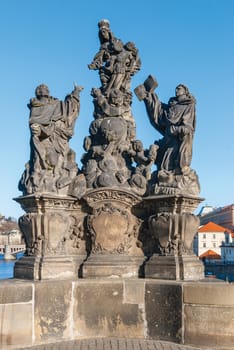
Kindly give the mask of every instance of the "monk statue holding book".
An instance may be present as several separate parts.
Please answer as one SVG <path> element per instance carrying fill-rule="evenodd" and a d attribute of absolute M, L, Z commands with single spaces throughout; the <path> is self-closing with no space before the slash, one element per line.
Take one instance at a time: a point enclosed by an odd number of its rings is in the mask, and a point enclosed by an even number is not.
<path fill-rule="evenodd" d="M 136 88 L 135 92 L 139 100 L 143 100 L 145 104 L 147 112 L 150 122 L 154 127 L 163 137 L 154 143 L 158 146 L 157 157 L 155 162 L 157 166 L 157 172 L 153 175 L 154 181 L 152 189 L 154 194 L 168 194 L 189 193 L 196 196 L 200 190 L 197 176 L 194 170 L 190 168 L 192 157 L 192 147 L 195 128 L 196 117 L 195 108 L 195 99 L 190 93 L 187 87 L 182 84 L 178 85 L 175 90 L 175 97 L 171 97 L 167 104 L 160 101 L 154 90 L 158 85 L 156 80 L 153 76 L 149 76 L 144 83 Z"/>

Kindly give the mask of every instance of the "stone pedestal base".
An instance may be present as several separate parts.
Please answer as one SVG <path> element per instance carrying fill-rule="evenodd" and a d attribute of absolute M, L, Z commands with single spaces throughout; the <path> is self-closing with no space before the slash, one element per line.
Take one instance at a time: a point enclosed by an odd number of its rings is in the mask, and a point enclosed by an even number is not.
<path fill-rule="evenodd" d="M 71 279 L 75 279 L 79 277 L 80 271 L 80 267 L 85 259 L 85 255 L 76 257 L 75 256 L 47 257 L 23 257 L 15 263 L 14 270 L 14 278 L 34 280 Z"/>
<path fill-rule="evenodd" d="M 83 198 L 91 209 L 87 219 L 87 232 L 91 240 L 91 249 L 90 254 L 83 265 L 82 272 L 82 277 L 87 278 L 98 278 L 102 277 L 117 278 L 125 278 L 138 277 L 140 274 L 139 270 L 144 260 L 144 255 L 139 243 L 138 237 L 141 224 L 141 220 L 134 214 L 134 206 L 138 205 L 140 201 L 139 197 L 126 190 L 109 188 L 103 188 L 90 191 Z"/>
<path fill-rule="evenodd" d="M 142 263 L 143 265 L 143 257 L 116 256 L 111 255 L 109 256 L 97 255 L 90 256 L 87 261 L 83 264 L 82 271 L 82 278 L 98 278 L 102 277 L 113 278 L 135 278 L 142 277 L 141 268 Z"/>
<path fill-rule="evenodd" d="M 202 262 L 194 255 L 170 256 L 160 256 L 154 255 L 145 265 L 145 277 L 147 278 L 177 280 L 186 280 L 191 281 L 196 280 L 200 280 L 204 278 L 204 267 Z"/>
<path fill-rule="evenodd" d="M 78 279 L 80 267 L 87 256 L 86 247 L 84 236 L 83 220 L 85 215 L 82 211 L 81 205 L 75 198 L 47 193 L 41 194 L 39 193 L 17 198 L 16 201 L 20 203 L 26 214 L 19 218 L 19 225 L 24 237 L 26 244 L 26 256 L 16 262 L 14 270 L 14 277 L 20 279 L 40 280 L 57 279 Z"/>

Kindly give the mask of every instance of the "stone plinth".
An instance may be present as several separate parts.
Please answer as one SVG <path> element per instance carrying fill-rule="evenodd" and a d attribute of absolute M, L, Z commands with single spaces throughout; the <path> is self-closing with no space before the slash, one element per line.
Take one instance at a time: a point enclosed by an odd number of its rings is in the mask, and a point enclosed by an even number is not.
<path fill-rule="evenodd" d="M 126 190 L 115 189 L 111 188 L 102 188 L 89 191 L 83 198 L 90 208 L 90 213 L 87 218 L 87 228 L 91 243 L 91 249 L 90 254 L 82 269 L 82 276 L 85 277 L 138 277 L 140 268 L 144 260 L 143 252 L 139 246 L 138 238 L 141 221 L 133 213 L 133 209 L 140 201 L 139 197 Z"/>
<path fill-rule="evenodd" d="M 151 258 L 145 265 L 145 278 L 151 278 L 169 280 L 200 280 L 204 278 L 204 267 L 199 258 L 193 255 L 171 256 L 161 256 L 154 254 Z"/>
<path fill-rule="evenodd" d="M 192 248 L 193 238 L 198 229 L 200 221 L 198 217 L 192 213 L 203 199 L 197 197 L 180 195 L 164 195 L 162 196 L 154 196 L 145 198 L 145 205 L 147 209 L 149 220 L 148 218 L 149 229 L 151 234 L 155 240 L 159 254 L 155 254 L 145 263 L 145 277 L 150 278 L 184 280 L 198 280 L 204 278 L 204 268 L 202 263 L 193 252 Z"/>
<path fill-rule="evenodd" d="M 194 211 L 198 206 L 204 199 L 199 197 L 194 196 L 178 195 L 157 195 L 153 196 L 149 196 L 144 198 L 145 205 L 148 209 L 148 213 L 152 215 L 155 213 L 175 213 L 179 214 L 188 213 L 193 213 Z"/>
<path fill-rule="evenodd" d="M 80 266 L 86 257 L 86 244 L 84 239 L 83 222 L 84 215 L 81 210 L 81 206 L 76 199 L 66 196 L 58 196 L 50 194 L 37 194 L 17 198 L 16 201 L 20 203 L 22 207 L 26 212 L 19 220 L 19 225 L 24 237 L 26 244 L 26 256 L 16 262 L 14 272 L 14 277 L 19 278 L 39 280 L 44 279 L 55 279 L 78 278 Z"/>
<path fill-rule="evenodd" d="M 91 255 L 83 265 L 82 272 L 82 278 L 99 278 L 103 277 L 116 278 L 122 277 L 123 278 L 131 278 L 135 277 L 136 278 L 141 277 L 141 266 L 143 262 L 142 256 L 138 257 L 137 256 L 133 257 L 126 255 L 117 256 L 115 255 Z"/>

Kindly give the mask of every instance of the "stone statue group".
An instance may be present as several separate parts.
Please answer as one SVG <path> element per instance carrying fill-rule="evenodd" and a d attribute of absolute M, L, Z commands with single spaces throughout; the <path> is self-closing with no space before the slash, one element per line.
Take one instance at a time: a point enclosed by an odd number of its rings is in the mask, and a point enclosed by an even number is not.
<path fill-rule="evenodd" d="M 199 194 L 199 182 L 195 171 L 190 168 L 196 117 L 195 112 L 195 100 L 185 85 L 181 84 L 176 87 L 175 96 L 169 99 L 168 103 L 164 103 L 159 100 L 155 92 L 157 85 L 156 79 L 150 75 L 143 84 L 135 88 L 135 92 L 139 100 L 143 100 L 145 104 L 150 123 L 163 137 L 156 141 L 148 149 L 144 149 L 142 142 L 136 139 L 136 125 L 131 111 L 132 95 L 130 89 L 131 77 L 140 70 L 141 62 L 137 48 L 133 42 L 124 43 L 119 39 L 115 37 L 110 28 L 109 20 L 102 20 L 98 23 L 99 31 L 100 48 L 89 65 L 89 69 L 98 71 L 102 87 L 92 89 L 91 93 L 94 106 L 93 120 L 89 128 L 89 135 L 84 138 L 84 148 L 85 152 L 82 157 L 82 168 L 78 169 L 75 158 L 75 152 L 69 147 L 69 141 L 73 135 L 75 123 L 79 112 L 81 86 L 76 86 L 63 102 L 51 96 L 48 87 L 43 84 L 38 86 L 35 91 L 35 98 L 31 99 L 28 105 L 30 110 L 29 125 L 31 133 L 30 148 L 30 157 L 19 183 L 19 189 L 25 195 L 36 193 L 53 193 L 81 198 L 88 190 L 103 187 L 114 187 L 129 190 L 140 196 L 151 195 L 164 195 L 189 194 L 195 196 Z M 151 166 L 156 163 L 156 171 L 151 172 Z"/>
<path fill-rule="evenodd" d="M 19 189 L 24 194 L 16 199 L 26 212 L 18 221 L 26 242 L 26 256 L 15 265 L 15 277 L 20 278 L 37 279 L 91 277 L 132 277 L 137 276 L 155 278 L 188 279 L 198 279 L 203 275 L 202 264 L 196 260 L 191 248 L 194 235 L 199 225 L 199 218 L 192 213 L 202 200 L 198 197 L 200 189 L 197 173 L 191 168 L 193 138 L 195 130 L 195 100 L 185 85 L 179 84 L 175 90 L 175 96 L 169 99 L 168 103 L 161 102 L 154 91 L 158 85 L 157 80 L 150 74 L 143 83 L 133 90 L 140 101 L 144 101 L 149 121 L 162 137 L 145 149 L 141 140 L 136 139 L 136 125 L 131 108 L 133 95 L 130 89 L 132 76 L 140 70 L 141 66 L 138 50 L 133 42 L 124 43 L 111 32 L 109 20 L 102 20 L 98 23 L 100 46 L 88 68 L 99 72 L 101 86 L 90 90 L 94 105 L 93 120 L 90 125 L 88 135 L 84 137 L 84 153 L 81 158 L 82 166 L 78 170 L 75 153 L 69 146 L 80 107 L 80 93 L 83 88 L 77 85 L 63 102 L 51 96 L 48 87 L 43 84 L 38 86 L 28 106 L 30 110 L 29 125 L 31 133 L 30 146 L 30 157 L 19 183 Z M 180 265 L 176 259 L 180 255 Z"/>

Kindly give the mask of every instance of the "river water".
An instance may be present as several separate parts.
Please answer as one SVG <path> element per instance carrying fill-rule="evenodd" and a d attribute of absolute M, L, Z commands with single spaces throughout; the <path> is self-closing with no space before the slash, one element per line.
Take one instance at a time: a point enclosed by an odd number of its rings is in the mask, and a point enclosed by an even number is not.
<path fill-rule="evenodd" d="M 2 279 L 6 279 L 13 278 L 13 274 L 14 266 L 16 260 L 5 261 L 3 258 L 3 255 L 0 255 L 0 280 Z M 17 258 L 18 260 L 21 256 L 22 258 L 23 253 L 19 254 L 18 254 Z"/>

